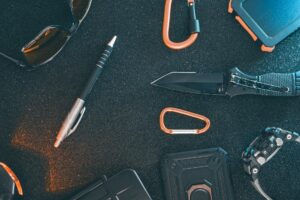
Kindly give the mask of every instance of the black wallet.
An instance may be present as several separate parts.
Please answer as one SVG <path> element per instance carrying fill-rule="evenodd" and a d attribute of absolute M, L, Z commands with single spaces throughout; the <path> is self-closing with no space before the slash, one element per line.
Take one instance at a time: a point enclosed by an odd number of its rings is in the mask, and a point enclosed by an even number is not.
<path fill-rule="evenodd" d="M 108 179 L 104 176 L 103 180 L 100 180 L 90 186 L 69 200 L 151 200 L 151 197 L 149 195 L 142 182 L 135 171 L 130 169 L 127 169 Z"/>

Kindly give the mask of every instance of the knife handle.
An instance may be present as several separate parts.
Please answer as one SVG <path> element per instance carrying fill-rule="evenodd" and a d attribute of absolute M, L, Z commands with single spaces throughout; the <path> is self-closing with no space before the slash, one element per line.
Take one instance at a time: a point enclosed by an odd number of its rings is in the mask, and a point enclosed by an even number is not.
<path fill-rule="evenodd" d="M 228 88 L 227 89 L 227 94 L 231 96 L 250 94 L 260 95 L 267 96 L 300 96 L 300 71 L 292 73 L 271 73 L 255 76 L 244 73 L 237 68 L 233 68 L 230 72 Z"/>

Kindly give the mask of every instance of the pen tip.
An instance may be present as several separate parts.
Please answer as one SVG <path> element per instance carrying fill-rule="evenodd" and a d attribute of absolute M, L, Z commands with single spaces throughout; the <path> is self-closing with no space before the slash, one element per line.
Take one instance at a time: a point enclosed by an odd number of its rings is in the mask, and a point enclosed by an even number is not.
<path fill-rule="evenodd" d="M 57 140 L 54 145 L 55 148 L 58 148 L 60 145 L 60 141 Z"/>
<path fill-rule="evenodd" d="M 108 44 L 109 46 L 113 47 L 116 41 L 117 37 L 116 34 Z"/>

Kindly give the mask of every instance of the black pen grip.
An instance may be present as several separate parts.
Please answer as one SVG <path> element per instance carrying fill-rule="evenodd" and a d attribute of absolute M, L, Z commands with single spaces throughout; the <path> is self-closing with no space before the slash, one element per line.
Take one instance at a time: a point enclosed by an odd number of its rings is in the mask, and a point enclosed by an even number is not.
<path fill-rule="evenodd" d="M 93 72 L 88 81 L 80 97 L 82 100 L 86 100 L 86 98 L 87 98 L 100 75 L 101 74 L 105 64 L 110 56 L 111 52 L 112 52 L 113 48 L 109 46 L 107 46 L 107 47 L 103 53 L 102 54 L 96 65 L 96 67 Z"/>

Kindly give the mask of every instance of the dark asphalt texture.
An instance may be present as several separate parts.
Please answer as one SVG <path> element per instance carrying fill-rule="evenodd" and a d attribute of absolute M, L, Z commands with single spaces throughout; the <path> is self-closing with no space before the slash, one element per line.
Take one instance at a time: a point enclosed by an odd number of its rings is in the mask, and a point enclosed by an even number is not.
<path fill-rule="evenodd" d="M 136 170 L 154 200 L 164 200 L 164 195 L 160 169 L 160 160 L 164 154 L 215 147 L 221 147 L 229 153 L 229 160 L 236 200 L 258 200 L 262 199 L 252 187 L 243 171 L 240 158 L 243 150 L 266 126 L 276 126 L 300 132 L 300 97 L 285 98 L 250 96 L 242 96 L 234 98 L 196 95 L 173 92 L 151 86 L 150 82 L 171 71 L 223 72 L 235 66 L 246 72 L 252 74 L 275 72 L 292 72 L 300 69 L 300 31 L 296 32 L 279 44 L 274 52 L 270 54 L 260 52 L 258 43 L 254 43 L 248 35 L 227 11 L 227 1 L 197 0 L 197 13 L 201 23 L 201 33 L 195 44 L 185 50 L 174 52 L 163 45 L 161 34 L 164 4 L 164 0 L 140 0 L 136 1 L 106 0 L 95 0 L 85 21 L 63 50 L 53 61 L 33 72 L 26 72 L 7 60 L 0 58 L 0 160 L 9 165 L 19 177 L 24 187 L 24 200 L 67 200 L 86 186 L 105 175 L 111 176 L 126 168 L 132 168 Z M 46 26 L 51 24 L 70 25 L 71 17 L 66 0 L 16 0 L 3 2 L 0 6 L 0 50 L 19 58 L 22 45 L 29 41 Z M 266 190 L 279 200 L 298 200 L 300 195 L 300 161 L 299 157 L 300 145 L 289 145 L 264 168 L 261 181 Z M 88 101 L 86 113 L 77 131 L 63 143 L 59 150 L 53 147 L 57 131 L 75 99 L 80 93 L 105 45 L 114 35 L 118 35 L 118 41 L 104 72 L 97 83 Z M 206 134 L 199 136 L 168 136 L 160 130 L 158 120 L 160 111 L 168 106 L 181 108 L 207 116 L 211 119 L 212 127 Z M 184 40 L 188 34 L 188 12 L 185 1 L 174 1 L 171 29 L 171 37 L 175 40 Z M 199 126 L 196 121 L 171 115 L 167 125 L 178 128 L 188 128 Z"/>

